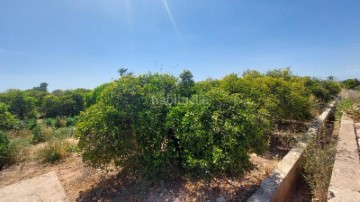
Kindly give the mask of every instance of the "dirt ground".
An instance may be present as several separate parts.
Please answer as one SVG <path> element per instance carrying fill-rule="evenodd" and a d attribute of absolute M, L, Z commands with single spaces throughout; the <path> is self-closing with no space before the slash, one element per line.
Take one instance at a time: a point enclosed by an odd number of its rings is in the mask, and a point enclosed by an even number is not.
<path fill-rule="evenodd" d="M 249 197 L 256 189 L 261 181 L 268 176 L 277 165 L 278 160 L 270 156 L 259 157 L 254 154 L 251 158 L 253 163 L 259 168 L 247 174 L 243 178 L 237 179 L 222 178 L 214 180 L 211 184 L 207 184 L 201 181 L 192 182 L 181 179 L 173 181 L 156 183 L 152 185 L 145 185 L 141 182 L 129 178 L 126 172 L 120 171 L 107 172 L 84 165 L 80 156 L 76 154 L 55 165 L 46 165 L 34 162 L 25 163 L 18 165 L 14 165 L 5 169 L 0 172 L 0 188 L 7 186 L 22 180 L 31 178 L 45 174 L 52 171 L 56 172 L 58 177 L 68 196 L 71 201 L 117 201 L 121 200 L 142 201 L 168 201 L 166 200 L 177 201 L 212 200 L 222 196 L 231 201 L 242 201 Z M 147 187 L 145 190 L 143 186 Z"/>

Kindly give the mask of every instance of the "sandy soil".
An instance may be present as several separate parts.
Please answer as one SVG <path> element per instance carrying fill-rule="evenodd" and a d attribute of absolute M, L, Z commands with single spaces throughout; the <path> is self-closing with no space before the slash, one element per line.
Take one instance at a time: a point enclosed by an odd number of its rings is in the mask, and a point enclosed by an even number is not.
<path fill-rule="evenodd" d="M 249 197 L 256 189 L 262 180 L 268 176 L 277 165 L 278 160 L 269 156 L 260 157 L 253 154 L 251 158 L 253 162 L 258 168 L 247 174 L 243 178 L 237 179 L 224 178 L 215 180 L 211 183 L 207 184 L 202 181 L 191 182 L 183 179 L 173 180 L 166 182 L 161 182 L 145 186 L 143 182 L 131 180 L 126 172 L 119 171 L 117 172 L 107 172 L 89 167 L 83 164 L 81 157 L 78 155 L 74 155 L 54 165 L 46 165 L 35 162 L 25 163 L 18 165 L 14 165 L 0 172 L 0 188 L 27 179 L 42 175 L 52 171 L 56 173 L 70 200 L 71 201 L 105 201 L 132 200 L 159 201 L 172 200 L 176 201 L 201 200 L 213 200 L 223 195 L 227 200 L 238 201 L 242 201 Z"/>

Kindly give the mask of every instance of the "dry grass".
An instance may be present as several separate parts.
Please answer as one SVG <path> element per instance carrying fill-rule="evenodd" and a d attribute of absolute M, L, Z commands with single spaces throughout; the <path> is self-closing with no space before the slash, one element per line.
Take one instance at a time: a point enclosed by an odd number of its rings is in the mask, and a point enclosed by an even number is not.
<path fill-rule="evenodd" d="M 347 102 L 351 103 L 351 106 L 348 106 L 343 109 L 339 109 L 346 113 L 350 115 L 352 119 L 353 119 L 356 121 L 360 121 L 360 90 L 344 90 L 341 92 L 341 96 L 343 99 L 342 103 L 343 102 Z"/>
<path fill-rule="evenodd" d="M 45 163 L 54 163 L 59 161 L 71 155 L 71 153 L 77 151 L 77 144 L 66 140 L 54 140 L 56 141 L 51 141 L 46 143 L 40 148 L 38 148 L 35 152 L 35 159 Z"/>
<path fill-rule="evenodd" d="M 341 97 L 347 99 L 348 99 L 354 102 L 354 103 L 358 103 L 359 105 L 360 101 L 360 90 L 345 90 L 344 88 L 340 94 Z"/>
<path fill-rule="evenodd" d="M 303 166 L 304 172 L 304 177 L 306 182 L 310 188 L 312 197 L 312 201 L 326 202 L 328 195 L 328 189 L 330 182 L 333 166 L 335 160 L 336 150 L 336 145 L 337 137 L 332 134 L 338 133 L 338 124 L 336 121 L 333 125 L 328 125 L 326 129 L 323 129 L 321 133 L 316 136 L 316 138 L 309 143 L 304 153 L 304 162 Z M 331 120 L 335 120 L 335 117 L 332 117 Z"/>
<path fill-rule="evenodd" d="M 44 137 L 46 142 L 41 143 L 34 145 L 32 143 L 33 134 L 31 130 L 25 129 L 8 131 L 7 134 L 10 140 L 10 164 L 17 164 L 25 162 L 41 160 L 41 161 L 48 162 L 53 161 L 50 159 L 58 159 L 62 159 L 66 157 L 71 153 L 77 150 L 76 141 L 70 138 L 72 130 L 71 128 L 62 128 L 56 129 L 42 125 L 41 128 L 41 133 Z"/>

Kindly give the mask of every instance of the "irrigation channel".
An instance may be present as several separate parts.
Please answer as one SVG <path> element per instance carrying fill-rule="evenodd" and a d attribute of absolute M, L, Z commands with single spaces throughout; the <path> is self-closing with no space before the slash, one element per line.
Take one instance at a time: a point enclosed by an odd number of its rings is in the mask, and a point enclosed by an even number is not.
<path fill-rule="evenodd" d="M 263 181 L 258 189 L 247 201 L 250 202 L 279 201 L 312 201 L 312 196 L 310 188 L 305 181 L 304 176 L 304 171 L 303 166 L 305 161 L 304 154 L 307 148 L 311 145 L 311 141 L 316 141 L 321 144 L 325 144 L 333 138 L 335 118 L 334 113 L 337 102 L 334 101 L 328 105 L 320 116 L 313 121 L 312 125 L 299 141 L 286 155 L 279 163 L 277 167 L 269 177 Z M 328 163 L 333 164 L 333 161 Z"/>

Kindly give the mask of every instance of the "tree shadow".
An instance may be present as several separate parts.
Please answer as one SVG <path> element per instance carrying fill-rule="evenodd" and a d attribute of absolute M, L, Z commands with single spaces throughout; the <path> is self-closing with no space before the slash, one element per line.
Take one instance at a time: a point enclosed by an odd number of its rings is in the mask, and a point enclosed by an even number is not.
<path fill-rule="evenodd" d="M 259 186 L 259 184 L 248 183 L 247 185 L 242 185 L 248 180 L 246 177 L 237 179 L 234 181 L 230 180 L 230 177 L 223 177 L 220 179 L 216 179 L 209 183 L 205 183 L 205 181 L 200 179 L 195 180 L 191 180 L 176 173 L 172 176 L 164 180 L 158 181 L 149 181 L 145 180 L 139 175 L 135 174 L 129 170 L 123 169 L 116 175 L 102 180 L 94 186 L 87 190 L 80 193 L 76 201 L 80 202 L 85 201 L 172 201 L 176 200 L 181 201 L 213 201 L 222 196 L 228 201 L 245 201 L 256 191 Z M 233 184 L 228 181 L 237 182 Z"/>

